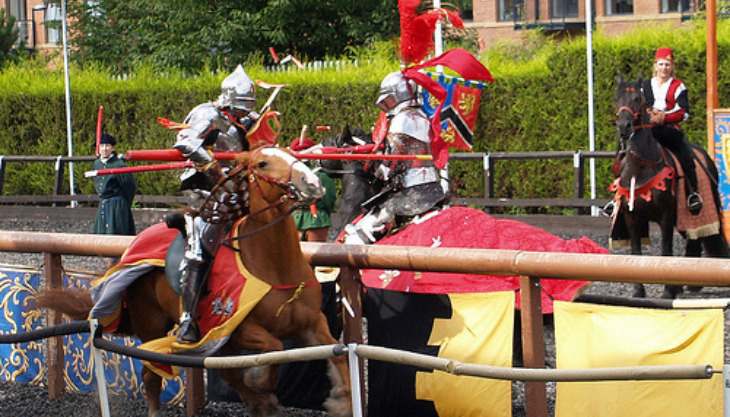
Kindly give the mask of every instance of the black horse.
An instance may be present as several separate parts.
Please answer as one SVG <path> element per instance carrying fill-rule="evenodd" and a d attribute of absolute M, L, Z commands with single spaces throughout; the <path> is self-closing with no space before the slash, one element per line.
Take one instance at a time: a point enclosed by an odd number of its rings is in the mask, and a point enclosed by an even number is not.
<path fill-rule="evenodd" d="M 362 213 L 361 204 L 382 189 L 383 183 L 372 175 L 374 163 L 367 164 L 362 161 L 348 160 L 324 160 L 320 162 L 324 172 L 334 178 L 340 178 L 342 182 L 341 193 L 339 201 L 339 208 L 331 217 L 332 224 L 328 234 L 327 242 L 334 242 L 343 230 L 346 225 L 350 223 Z M 323 139 L 321 144 L 326 147 L 344 148 L 372 143 L 372 133 L 365 133 L 361 128 L 356 128 L 351 131 L 349 126 L 345 126 L 342 133 Z"/>
<path fill-rule="evenodd" d="M 631 254 L 642 254 L 642 238 L 648 235 L 648 224 L 652 221 L 658 223 L 661 233 L 661 256 L 672 256 L 673 231 L 677 223 L 678 210 L 677 200 L 678 180 L 675 174 L 678 163 L 658 142 L 653 135 L 645 102 L 641 89 L 642 77 L 635 81 L 625 81 L 619 75 L 618 86 L 613 99 L 617 111 L 616 121 L 619 137 L 619 156 L 621 160 L 616 198 L 620 198 L 616 222 L 623 221 L 631 243 Z M 703 246 L 707 255 L 713 257 L 729 257 L 730 253 L 719 223 L 717 231 L 694 239 L 688 239 L 685 233 L 681 233 L 686 241 L 685 256 L 701 257 Z M 707 203 L 703 210 L 717 210 L 718 223 L 722 219 L 719 193 L 717 189 L 718 175 L 716 166 L 705 150 L 694 144 L 690 144 L 696 155 L 697 173 L 704 171 L 713 184 L 711 196 L 704 196 L 705 200 L 715 204 Z M 682 286 L 668 286 L 664 288 L 663 298 L 675 298 L 682 290 Z M 635 284 L 634 297 L 645 297 L 645 290 L 642 284 Z"/>

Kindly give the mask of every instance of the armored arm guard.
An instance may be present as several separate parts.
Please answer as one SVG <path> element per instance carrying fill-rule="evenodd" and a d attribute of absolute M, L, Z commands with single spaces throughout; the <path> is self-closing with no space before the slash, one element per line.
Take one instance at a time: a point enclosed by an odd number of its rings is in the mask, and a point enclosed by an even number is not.
<path fill-rule="evenodd" d="M 204 147 L 219 143 L 219 139 L 222 141 L 228 142 L 231 137 L 236 136 L 235 127 L 229 119 L 217 108 L 211 103 L 205 103 L 195 107 L 188 115 L 184 121 L 189 127 L 182 130 L 178 133 L 176 142 L 174 148 L 178 150 L 187 158 L 199 165 L 203 165 L 212 162 L 213 158 Z M 236 150 L 226 147 L 223 148 L 227 150 Z"/>

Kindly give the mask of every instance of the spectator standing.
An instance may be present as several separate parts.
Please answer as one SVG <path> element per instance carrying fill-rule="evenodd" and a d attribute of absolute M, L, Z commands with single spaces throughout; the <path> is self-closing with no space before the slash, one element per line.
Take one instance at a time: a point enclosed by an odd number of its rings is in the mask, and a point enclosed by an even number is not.
<path fill-rule="evenodd" d="M 133 216 L 131 209 L 133 199 L 137 189 L 136 181 L 131 173 L 123 174 L 102 175 L 94 177 L 94 187 L 100 199 L 94 228 L 94 234 L 136 235 Z M 104 132 L 99 141 L 99 157 L 93 162 L 93 169 L 97 170 L 126 167 L 126 163 L 119 158 L 115 150 L 116 138 Z"/>

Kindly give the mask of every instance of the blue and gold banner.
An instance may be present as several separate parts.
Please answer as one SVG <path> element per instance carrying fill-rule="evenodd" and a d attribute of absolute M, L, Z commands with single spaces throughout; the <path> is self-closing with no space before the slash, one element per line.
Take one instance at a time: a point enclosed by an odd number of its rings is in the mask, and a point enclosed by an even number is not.
<path fill-rule="evenodd" d="M 41 273 L 37 268 L 22 266 L 0 265 L 0 302 L 2 306 L 0 321 L 0 334 L 15 334 L 38 329 L 43 326 L 42 320 L 43 316 L 39 310 L 31 308 L 30 303 L 34 299 L 40 285 Z M 45 382 L 45 370 L 43 364 L 43 341 L 33 341 L 24 343 L 0 344 L 0 378 L 7 381 L 13 381 L 36 384 L 41 384 Z"/>
<path fill-rule="evenodd" d="M 714 155 L 711 151 L 711 155 L 714 159 L 718 169 L 719 177 L 718 187 L 721 199 L 721 208 L 723 216 L 723 222 L 724 234 L 727 239 L 730 239 L 730 109 L 715 109 L 713 115 Z"/>
<path fill-rule="evenodd" d="M 441 135 L 445 143 L 454 148 L 470 151 L 473 147 L 473 133 L 479 111 L 482 90 L 484 86 L 483 82 L 467 80 L 442 74 L 434 74 L 426 71 L 426 74 L 435 80 L 445 88 L 447 93 L 441 112 Z M 428 92 L 423 91 L 423 110 L 429 117 L 433 116 L 440 103 Z"/>
<path fill-rule="evenodd" d="M 0 299 L 3 307 L 0 322 L 0 334 L 11 334 L 25 332 L 43 327 L 44 312 L 34 308 L 33 300 L 41 287 L 41 271 L 35 267 L 0 265 Z M 12 344 L 0 344 L 0 377 L 4 380 L 35 384 L 44 384 L 46 371 L 42 349 L 43 341 Z M 94 364 L 90 351 L 89 333 L 64 336 L 65 365 L 64 378 L 68 391 L 91 391 L 95 390 Z M 143 366 L 141 361 L 114 353 L 102 351 L 104 361 L 105 375 L 109 392 L 143 399 L 142 379 L 141 374 Z M 181 403 L 184 397 L 184 374 L 174 379 L 163 381 L 162 401 L 174 404 Z M 66 270 L 63 276 L 64 285 L 68 287 L 88 287 L 91 280 L 98 277 L 90 273 Z M 130 337 L 116 337 L 104 335 L 104 337 L 126 346 L 140 346 L 141 340 Z"/>

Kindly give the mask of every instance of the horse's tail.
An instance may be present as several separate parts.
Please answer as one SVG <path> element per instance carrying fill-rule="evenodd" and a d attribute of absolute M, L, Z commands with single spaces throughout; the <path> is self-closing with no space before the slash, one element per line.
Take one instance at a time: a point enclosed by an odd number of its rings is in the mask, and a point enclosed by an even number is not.
<path fill-rule="evenodd" d="M 81 321 L 88 319 L 89 314 L 94 305 L 90 294 L 87 290 L 81 289 L 53 288 L 41 291 L 36 300 L 38 307 L 54 310 L 65 314 L 74 320 Z"/>

